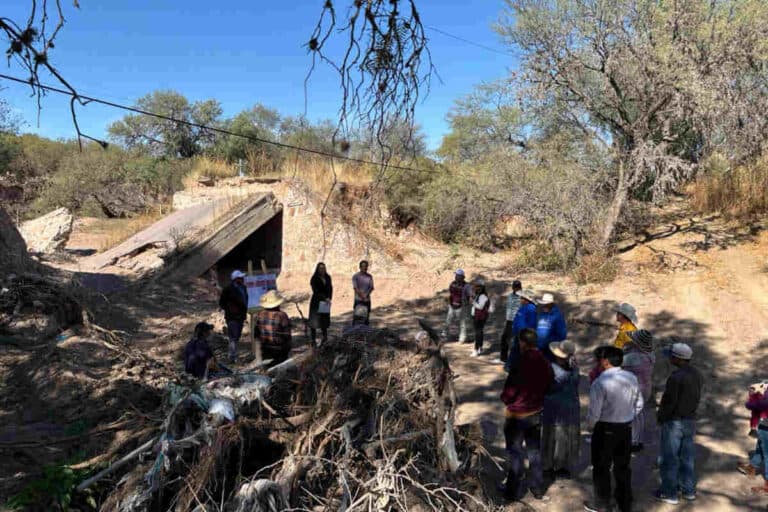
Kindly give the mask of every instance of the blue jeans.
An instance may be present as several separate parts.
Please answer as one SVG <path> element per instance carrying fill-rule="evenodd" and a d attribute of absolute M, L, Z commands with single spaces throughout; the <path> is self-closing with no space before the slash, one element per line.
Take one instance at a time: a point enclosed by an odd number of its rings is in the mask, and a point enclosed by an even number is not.
<path fill-rule="evenodd" d="M 229 359 L 235 359 L 237 354 L 237 344 L 239 341 L 242 334 L 244 323 L 243 321 L 235 320 L 226 320 L 227 328 L 227 332 L 229 340 Z"/>
<path fill-rule="evenodd" d="M 541 442 L 541 412 L 524 418 L 507 418 L 504 427 L 506 447 L 509 457 L 509 466 L 506 485 L 506 494 L 508 498 L 518 499 L 525 494 L 524 479 L 524 461 L 527 455 L 529 466 L 529 487 L 539 490 L 543 490 L 543 472 L 540 446 Z M 525 441 L 525 450 L 522 446 Z"/>
<path fill-rule="evenodd" d="M 756 470 L 760 471 L 761 467 L 763 471 L 764 479 L 768 481 L 768 430 L 761 428 L 757 428 L 757 434 L 758 438 L 755 450 L 750 457 L 750 463 Z"/>
<path fill-rule="evenodd" d="M 677 497 L 679 490 L 685 494 L 694 494 L 696 490 L 695 457 L 694 437 L 695 433 L 695 420 L 672 420 L 661 424 L 661 462 L 660 466 L 661 486 L 660 490 L 663 495 L 669 497 Z"/>

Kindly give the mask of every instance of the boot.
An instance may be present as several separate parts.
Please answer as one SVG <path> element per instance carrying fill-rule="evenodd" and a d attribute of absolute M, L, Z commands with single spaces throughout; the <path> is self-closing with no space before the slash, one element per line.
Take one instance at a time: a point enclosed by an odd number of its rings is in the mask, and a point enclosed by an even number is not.
<path fill-rule="evenodd" d="M 758 486 L 754 487 L 751 488 L 752 493 L 755 494 L 764 495 L 762 496 L 768 495 L 768 481 L 764 481 L 762 486 Z"/>

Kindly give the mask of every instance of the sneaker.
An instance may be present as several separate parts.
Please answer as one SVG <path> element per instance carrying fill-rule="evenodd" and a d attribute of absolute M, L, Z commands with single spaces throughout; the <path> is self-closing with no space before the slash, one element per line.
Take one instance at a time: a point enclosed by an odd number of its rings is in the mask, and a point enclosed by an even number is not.
<path fill-rule="evenodd" d="M 691 501 L 695 501 L 697 497 L 697 496 L 695 492 L 691 493 L 688 493 L 682 492 L 681 495 L 683 499 L 690 502 Z"/>
<path fill-rule="evenodd" d="M 545 502 L 550 501 L 550 497 L 546 496 L 544 489 L 537 489 L 532 487 L 528 489 L 532 495 L 536 500 L 543 501 Z"/>
<path fill-rule="evenodd" d="M 747 476 L 752 477 L 757 476 L 757 469 L 749 463 L 738 463 L 737 470 L 741 473 Z"/>
<path fill-rule="evenodd" d="M 593 502 L 584 502 L 584 510 L 587 512 L 612 512 L 612 506 L 603 507 L 598 505 Z"/>
<path fill-rule="evenodd" d="M 662 494 L 660 490 L 655 491 L 652 496 L 658 501 L 669 504 L 674 505 L 679 504 L 679 500 L 677 496 L 666 496 Z"/>
<path fill-rule="evenodd" d="M 471 353 L 471 357 L 478 357 L 479 354 L 477 350 L 473 349 Z"/>

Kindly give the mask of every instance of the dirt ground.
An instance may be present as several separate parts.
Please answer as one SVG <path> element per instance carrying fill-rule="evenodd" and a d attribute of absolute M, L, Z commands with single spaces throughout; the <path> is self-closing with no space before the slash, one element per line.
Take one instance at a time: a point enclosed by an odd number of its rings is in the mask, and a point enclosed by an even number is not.
<path fill-rule="evenodd" d="M 649 496 L 659 483 L 655 467 L 659 435 L 650 413 L 644 451 L 633 459 L 633 485 L 638 510 L 765 510 L 768 498 L 751 495 L 749 487 L 761 483 L 735 472 L 735 466 L 755 444 L 747 435 L 749 418 L 744 405 L 747 384 L 764 378 L 768 359 L 768 233 L 762 224 L 735 224 L 718 218 L 696 219 L 674 210 L 646 240 L 621 255 L 622 273 L 615 282 L 605 285 L 576 286 L 567 275 L 536 273 L 513 275 L 508 270 L 512 254 L 488 254 L 441 246 L 412 234 L 400 241 L 403 255 L 398 272 L 378 273 L 375 261 L 371 269 L 376 280 L 373 317 L 374 326 L 406 331 L 416 328 L 415 319 L 421 317 L 438 326 L 444 321 L 444 292 L 456 267 L 464 268 L 470 276 L 483 275 L 496 298 L 500 298 L 515 277 L 538 293 L 553 292 L 567 317 L 612 323 L 612 307 L 619 302 L 630 302 L 638 309 L 641 326 L 663 339 L 677 338 L 692 345 L 695 365 L 705 374 L 706 385 L 698 422 L 697 453 L 699 500 L 674 507 L 655 503 Z M 201 279 L 192 284 L 140 287 L 135 286 L 98 298 L 95 321 L 106 328 L 123 330 L 131 348 L 159 364 L 150 371 L 96 339 L 75 334 L 42 351 L 25 352 L 0 344 L 0 460 L 0 501 L 40 472 L 40 461 L 84 460 L 110 448 L 130 447 L 125 440 L 159 404 L 156 397 L 162 394 L 165 367 L 180 369 L 180 352 L 196 321 L 207 320 L 220 327 L 224 323 L 216 307 L 217 291 L 213 284 Z M 502 366 L 496 362 L 497 345 L 489 355 L 470 359 L 471 345 L 447 344 L 460 398 L 459 423 L 481 423 L 488 449 L 498 464 L 503 464 L 502 408 L 499 399 L 504 376 Z M 582 502 L 592 496 L 589 445 L 584 442 L 573 480 L 556 482 L 548 491 L 549 501 L 509 504 L 506 510 L 580 511 Z M 569 338 L 577 344 L 581 372 L 585 376 L 592 364 L 589 354 L 593 347 L 611 341 L 615 333 L 608 327 L 569 322 Z M 332 336 L 349 321 L 352 303 L 351 269 L 330 269 L 335 285 Z M 292 271 L 278 281 L 279 288 L 307 314 L 309 269 Z M 486 328 L 486 339 L 496 344 L 504 321 L 502 303 Z M 99 243 L 85 231 L 72 237 L 78 251 Z M 488 464 L 487 489 L 493 489 L 502 472 Z M 118 425 L 82 440 L 78 436 L 101 426 Z M 583 415 L 587 405 L 587 381 L 583 376 L 581 399 Z M 287 307 L 297 326 L 301 324 L 296 304 Z M 215 348 L 219 356 L 225 353 L 225 339 L 221 335 Z M 250 341 L 246 336 L 240 346 L 240 355 L 247 355 Z M 306 342 L 301 327 L 297 327 L 297 344 Z M 661 379 L 667 369 L 660 363 L 657 373 Z"/>

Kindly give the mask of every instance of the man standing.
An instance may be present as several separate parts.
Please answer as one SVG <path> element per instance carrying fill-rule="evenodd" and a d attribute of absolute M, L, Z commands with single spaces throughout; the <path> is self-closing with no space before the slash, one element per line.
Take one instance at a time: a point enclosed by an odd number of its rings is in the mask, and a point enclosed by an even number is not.
<path fill-rule="evenodd" d="M 368 272 L 369 262 L 363 259 L 359 264 L 359 272 L 353 275 L 352 281 L 354 292 L 354 299 L 353 310 L 357 308 L 358 305 L 363 305 L 367 307 L 368 311 L 368 315 L 365 320 L 365 324 L 369 325 L 369 318 L 371 307 L 371 293 L 374 289 L 374 284 L 372 276 Z"/>
<path fill-rule="evenodd" d="M 471 285 L 465 281 L 465 272 L 461 269 L 456 269 L 454 280 L 449 286 L 448 309 L 445 326 L 442 333 L 442 337 L 447 339 L 450 333 L 451 325 L 457 321 L 459 322 L 459 337 L 458 341 L 461 343 L 465 342 L 467 337 L 467 326 L 469 322 L 470 315 L 469 311 L 471 304 Z"/>
<path fill-rule="evenodd" d="M 522 286 L 521 281 L 515 280 L 512 284 L 512 291 L 507 298 L 506 311 L 506 319 L 500 342 L 500 347 L 499 362 L 504 363 L 507 361 L 509 353 L 509 341 L 512 336 L 513 324 L 516 315 L 521 305 L 521 298 L 519 294 L 522 290 Z"/>
<path fill-rule="evenodd" d="M 231 282 L 222 291 L 219 301 L 219 307 L 224 310 L 226 324 L 229 341 L 229 356 L 230 362 L 235 362 L 237 354 L 237 345 L 241 336 L 248 309 L 248 294 L 247 289 L 244 283 L 245 274 L 238 270 L 234 270 L 231 275 Z"/>
<path fill-rule="evenodd" d="M 554 301 L 554 296 L 550 293 L 544 293 L 539 302 L 541 310 L 538 316 L 537 325 L 538 347 L 542 352 L 550 361 L 554 359 L 549 349 L 549 344 L 553 342 L 557 342 L 565 340 L 567 336 L 567 328 L 565 320 L 559 308 Z"/>
<path fill-rule="evenodd" d="M 524 463 L 527 454 L 529 466 L 529 483 L 528 488 L 536 499 L 543 500 L 545 491 L 540 447 L 541 441 L 541 416 L 545 395 L 553 381 L 554 377 L 551 365 L 543 356 L 537 348 L 537 340 L 535 330 L 525 328 L 519 335 L 520 356 L 513 364 L 505 383 L 501 398 L 506 407 L 505 411 L 506 417 L 504 429 L 506 447 L 509 457 L 509 466 L 506 483 L 500 487 L 507 499 L 519 500 L 527 493 L 523 481 Z"/>
<path fill-rule="evenodd" d="M 657 500 L 671 504 L 678 504 L 678 491 L 685 500 L 692 501 L 696 499 L 696 486 L 694 436 L 696 411 L 700 400 L 703 382 L 701 374 L 690 363 L 692 356 L 692 349 L 685 343 L 674 343 L 668 353 L 671 364 L 676 368 L 667 380 L 665 389 L 657 415 L 658 422 L 661 428 L 661 461 L 660 466 L 661 486 L 654 496 Z"/>
<path fill-rule="evenodd" d="M 533 291 L 529 290 L 525 290 L 519 293 L 520 299 L 520 307 L 517 312 L 513 321 L 512 328 L 512 345 L 505 363 L 505 371 L 509 372 L 514 362 L 519 358 L 520 350 L 518 342 L 519 334 L 525 329 L 529 329 L 536 330 L 537 321 L 536 300 Z"/>
<path fill-rule="evenodd" d="M 291 323 L 288 315 L 279 309 L 284 300 L 275 290 L 270 290 L 260 297 L 260 305 L 263 309 L 258 312 L 255 319 L 254 336 L 261 344 L 262 359 L 272 359 L 272 365 L 279 364 L 286 360 L 290 354 L 292 340 Z"/>
<path fill-rule="evenodd" d="M 616 486 L 613 494 L 620 512 L 630 512 L 632 500 L 631 483 L 631 422 L 643 409 L 643 400 L 635 374 L 622 369 L 623 354 L 621 350 L 612 346 L 602 346 L 595 349 L 594 356 L 603 371 L 590 387 L 590 398 L 587 419 L 588 426 L 593 429 L 591 445 L 591 456 L 593 468 L 594 502 L 586 502 L 584 508 L 587 512 L 606 512 L 611 510 L 611 466 Z"/>

